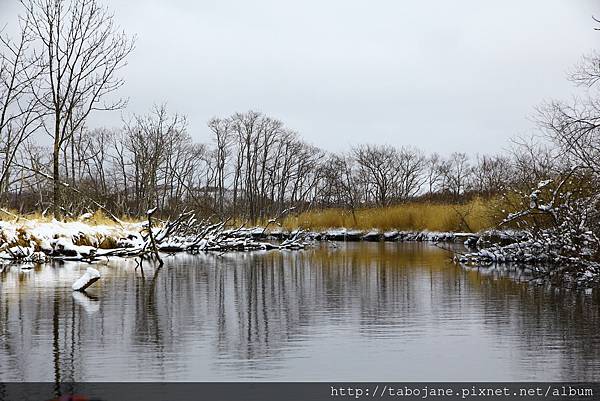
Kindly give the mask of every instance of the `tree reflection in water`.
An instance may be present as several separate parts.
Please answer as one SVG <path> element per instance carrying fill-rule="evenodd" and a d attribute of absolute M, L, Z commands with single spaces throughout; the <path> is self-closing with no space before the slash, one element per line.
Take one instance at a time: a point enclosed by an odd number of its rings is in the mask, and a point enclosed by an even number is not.
<path fill-rule="evenodd" d="M 73 263 L 49 265 L 25 273 L 14 265 L 0 273 L 0 380 L 80 381 L 85 380 L 220 380 L 233 379 L 312 380 L 392 379 L 585 380 L 600 374 L 599 291 L 588 293 L 527 284 L 514 280 L 528 278 L 517 269 L 464 270 L 448 262 L 449 254 L 430 245 L 409 243 L 349 243 L 333 248 L 326 244 L 303 252 L 267 252 L 169 257 L 160 271 L 147 264 L 140 270 L 133 260 L 115 261 L 99 266 L 104 278 L 84 295 L 70 292 L 70 286 L 86 266 Z"/>

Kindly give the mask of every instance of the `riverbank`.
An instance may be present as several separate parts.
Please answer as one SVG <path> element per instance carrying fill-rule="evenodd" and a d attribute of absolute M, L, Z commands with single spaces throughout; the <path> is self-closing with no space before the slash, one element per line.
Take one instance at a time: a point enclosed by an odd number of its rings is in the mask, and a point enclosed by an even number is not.
<path fill-rule="evenodd" d="M 0 261 L 31 263 L 43 263 L 53 259 L 91 261 L 106 257 L 149 257 L 162 263 L 160 253 L 213 251 L 220 252 L 277 249 L 299 249 L 307 247 L 314 238 L 310 233 L 298 230 L 287 235 L 279 235 L 280 241 L 267 241 L 269 234 L 266 228 L 225 227 L 225 222 L 211 223 L 197 219 L 193 213 L 185 213 L 172 220 L 162 221 L 152 218 L 154 210 L 148 210 L 146 221 L 134 222 L 117 221 L 111 224 L 95 224 L 89 221 L 92 216 L 84 215 L 77 221 L 49 221 L 18 217 L 9 221 L 0 221 Z M 258 229 L 262 235 L 255 234 Z"/>
<path fill-rule="evenodd" d="M 0 260 L 40 263 L 45 262 L 53 257 L 84 259 L 96 256 L 108 255 L 112 250 L 130 248 L 144 244 L 139 232 L 143 229 L 143 223 L 97 224 L 81 221 L 62 222 L 54 220 L 44 221 L 44 220 L 19 218 L 11 221 L 0 221 Z"/>
<path fill-rule="evenodd" d="M 214 252 L 219 254 L 236 251 L 269 250 L 297 250 L 310 247 L 318 241 L 373 242 L 412 242 L 453 243 L 462 244 L 465 248 L 451 247 L 455 262 L 464 266 L 475 266 L 484 268 L 499 265 L 527 266 L 538 277 L 554 281 L 561 280 L 577 286 L 591 286 L 598 283 L 600 272 L 599 264 L 576 260 L 555 260 L 552 252 L 532 240 L 523 232 L 507 230 L 503 231 L 489 230 L 477 232 L 381 230 L 377 229 L 363 230 L 340 228 L 316 231 L 290 230 L 278 226 L 266 227 L 225 227 L 224 223 L 211 224 L 197 221 L 192 214 L 185 214 L 169 222 L 153 221 L 105 224 L 96 224 L 86 221 L 72 221 L 68 222 L 28 220 L 0 221 L 0 261 L 7 263 L 21 263 L 23 269 L 31 269 L 34 264 L 40 264 L 55 260 L 66 260 L 91 262 L 110 257 L 138 257 L 154 259 L 163 264 L 160 254 Z M 87 215 L 80 220 L 90 220 Z"/>
<path fill-rule="evenodd" d="M 159 251 L 172 252 L 195 250 L 236 250 L 269 249 L 284 246 L 290 248 L 293 243 L 302 248 L 310 241 L 426 241 L 434 242 L 447 241 L 467 242 L 473 246 L 477 240 L 479 235 L 473 233 L 388 230 L 390 231 L 337 228 L 320 231 L 311 231 L 295 229 L 289 230 L 279 227 L 226 227 L 222 224 L 207 224 L 189 223 L 184 218 L 171 222 L 163 222 L 155 221 L 152 230 L 153 235 L 149 237 L 148 222 L 129 222 L 96 224 L 92 221 L 73 221 L 63 222 L 54 220 L 18 219 L 10 221 L 0 221 L 0 259 L 13 261 L 42 262 L 51 257 L 86 259 L 96 256 L 136 256 L 136 250 L 154 247 Z"/>
<path fill-rule="evenodd" d="M 196 219 L 193 214 L 185 214 L 167 222 L 155 219 L 135 222 L 110 221 L 101 213 L 83 215 L 73 221 L 60 221 L 37 216 L 22 216 L 12 215 L 12 219 L 0 220 L 0 259 L 9 262 L 42 263 L 55 259 L 92 261 L 102 257 L 154 256 L 160 260 L 159 253 L 214 251 L 220 252 L 277 249 L 302 249 L 317 241 L 403 241 L 458 242 L 474 247 L 479 238 L 478 234 L 466 232 L 391 229 L 386 231 L 378 229 L 361 230 L 350 228 L 332 228 L 324 230 L 287 229 L 274 223 L 268 226 L 244 227 L 227 226 L 223 223 L 210 223 Z"/>

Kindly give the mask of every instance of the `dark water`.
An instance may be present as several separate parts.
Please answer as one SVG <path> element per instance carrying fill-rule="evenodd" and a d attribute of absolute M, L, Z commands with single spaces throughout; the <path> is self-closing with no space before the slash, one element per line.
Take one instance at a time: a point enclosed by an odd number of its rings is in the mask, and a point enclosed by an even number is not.
<path fill-rule="evenodd" d="M 88 291 L 90 296 L 71 292 L 70 286 L 85 269 L 86 264 L 57 264 L 24 271 L 14 265 L 0 273 L 0 381 L 28 381 L 284 380 L 597 380 L 600 375 L 600 298 L 598 291 L 576 292 L 520 283 L 507 276 L 528 279 L 515 272 L 464 270 L 449 263 L 447 252 L 427 244 L 377 243 L 354 243 L 332 248 L 328 245 L 302 252 L 264 252 L 231 255 L 173 256 L 159 272 L 149 266 L 135 271 L 135 260 L 115 261 L 97 266 L 104 278 Z"/>

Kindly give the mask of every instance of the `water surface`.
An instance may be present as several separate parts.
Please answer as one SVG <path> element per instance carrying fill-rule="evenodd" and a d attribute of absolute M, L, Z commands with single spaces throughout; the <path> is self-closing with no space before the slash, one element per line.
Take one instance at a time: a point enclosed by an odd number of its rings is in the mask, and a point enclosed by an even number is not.
<path fill-rule="evenodd" d="M 447 251 L 422 243 L 347 243 L 296 252 L 261 252 L 194 256 L 181 254 L 166 258 L 166 265 L 157 271 L 149 263 L 138 269 L 133 259 L 96 264 L 104 277 L 84 294 L 71 292 L 70 286 L 89 266 L 81 263 L 48 264 L 26 272 L 14 265 L 0 272 L 0 381 L 73 381 L 346 380 L 402 381 L 421 380 L 595 380 L 600 376 L 600 297 L 597 291 L 579 292 L 527 284 L 528 277 L 512 270 L 466 270 L 449 263 Z"/>

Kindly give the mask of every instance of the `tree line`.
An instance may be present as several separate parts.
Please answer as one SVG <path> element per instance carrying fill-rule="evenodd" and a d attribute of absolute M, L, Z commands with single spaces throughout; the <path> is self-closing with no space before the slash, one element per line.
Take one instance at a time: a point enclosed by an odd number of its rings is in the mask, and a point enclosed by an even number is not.
<path fill-rule="evenodd" d="M 385 206 L 416 200 L 462 202 L 475 196 L 494 197 L 520 181 L 529 183 L 531 175 L 522 172 L 534 166 L 540 170 L 540 177 L 550 174 L 551 165 L 539 165 L 541 150 L 522 144 L 506 155 L 478 155 L 471 157 L 465 153 L 453 153 L 447 156 L 425 153 L 417 148 L 370 144 L 353 146 L 348 152 L 328 152 L 308 143 L 281 121 L 258 112 L 250 111 L 210 120 L 206 126 L 211 138 L 209 143 L 196 143 L 187 131 L 186 116 L 169 112 L 164 104 L 143 115 L 132 115 L 118 129 L 80 127 L 65 139 L 58 156 L 59 174 L 65 196 L 62 204 L 63 214 L 78 214 L 96 208 L 98 202 L 116 215 L 140 216 L 153 206 L 169 216 L 189 209 L 221 218 L 236 217 L 253 222 L 278 216 L 291 208 L 302 211 L 314 208 L 338 207 L 353 210 L 364 207 Z M 12 178 L 1 194 L 6 205 L 23 213 L 35 210 L 51 210 L 54 204 L 52 167 L 55 158 L 51 150 L 30 140 L 24 142 L 7 168 L 7 176 Z M 548 154 L 548 164 L 556 160 Z"/>
<path fill-rule="evenodd" d="M 588 88 L 587 97 L 572 104 L 551 102 L 540 107 L 537 114 L 541 137 L 536 140 L 515 140 L 505 152 L 486 155 L 469 155 L 458 151 L 449 155 L 428 154 L 414 147 L 367 144 L 356 145 L 346 152 L 328 152 L 309 143 L 283 122 L 260 112 L 248 111 L 211 119 L 205 127 L 211 138 L 207 143 L 195 142 L 188 131 L 185 116 L 170 112 L 165 105 L 158 105 L 145 114 L 127 116 L 119 128 L 94 128 L 87 125 L 91 113 L 123 109 L 127 102 L 115 96 L 124 81 L 119 75 L 134 47 L 135 40 L 124 33 L 114 23 L 112 14 L 95 0 L 20 0 L 19 35 L 0 34 L 0 198 L 4 206 L 24 213 L 36 210 L 51 213 L 58 217 L 74 215 L 100 207 L 116 215 L 140 216 L 155 206 L 165 215 L 192 209 L 206 216 L 235 217 L 254 222 L 280 215 L 291 208 L 301 211 L 313 208 L 339 207 L 351 210 L 372 206 L 385 206 L 415 200 L 458 202 L 477 196 L 491 197 L 509 193 L 526 193 L 537 181 L 557 179 L 577 164 L 585 174 L 585 182 L 597 180 L 600 169 L 598 160 L 600 116 L 597 93 L 592 91 L 600 76 L 598 55 L 586 56 L 571 77 L 576 84 Z M 50 138 L 50 146 L 41 146 L 38 139 L 45 135 Z"/>

